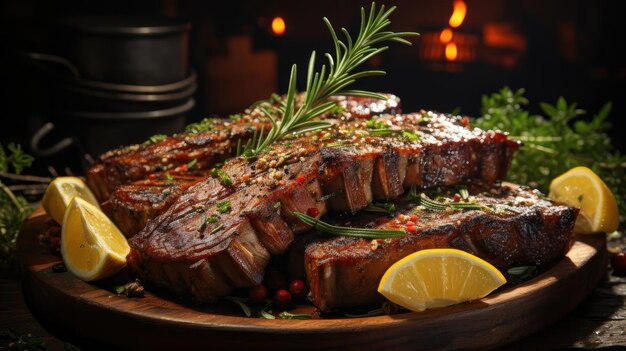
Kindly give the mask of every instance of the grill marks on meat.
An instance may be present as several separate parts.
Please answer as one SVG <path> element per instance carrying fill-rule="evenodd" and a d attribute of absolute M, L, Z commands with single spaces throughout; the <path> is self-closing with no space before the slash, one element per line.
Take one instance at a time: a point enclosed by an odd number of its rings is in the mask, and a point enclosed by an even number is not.
<path fill-rule="evenodd" d="M 185 174 L 178 174 L 172 175 L 170 180 L 162 174 L 159 178 L 152 180 L 148 179 L 134 182 L 117 187 L 108 200 L 101 204 L 102 209 L 107 215 L 118 227 L 126 237 L 131 237 L 143 229 L 149 220 L 155 217 L 173 204 L 176 199 L 190 186 L 206 178 L 206 172 L 192 172 Z"/>
<path fill-rule="evenodd" d="M 177 134 L 151 144 L 134 145 L 110 151 L 100 156 L 100 160 L 87 171 L 87 182 L 99 201 L 106 201 L 118 186 L 147 178 L 149 174 L 175 168 L 196 159 L 195 170 L 206 169 L 233 156 L 237 144 L 241 139 L 242 145 L 252 136 L 255 129 L 260 130 L 263 126 L 267 131 L 272 126 L 259 109 L 251 107 L 236 121 L 214 118 L 209 131 L 197 133 L 185 133 Z M 385 94 L 389 99 L 384 100 L 356 97 L 336 97 L 340 112 L 331 116 L 321 116 L 325 118 L 368 118 L 376 114 L 400 112 L 400 103 L 397 97 L 391 94 Z"/>
<path fill-rule="evenodd" d="M 416 232 L 397 238 L 371 240 L 347 237 L 330 237 L 312 233 L 293 246 L 295 251 L 291 254 L 292 264 L 297 268 L 303 265 L 315 305 L 326 312 L 342 308 L 368 305 L 382 301 L 382 296 L 377 293 L 377 286 L 384 273 L 392 264 L 415 251 L 433 248 L 457 248 L 481 257 L 502 270 L 517 265 L 542 265 L 563 257 L 569 248 L 572 231 L 578 210 L 573 208 L 555 205 L 549 201 L 541 199 L 533 192 L 508 183 L 491 187 L 478 183 L 472 183 L 469 188 L 474 197 L 473 201 L 494 206 L 491 210 L 452 211 L 434 212 L 423 210 L 417 213 L 420 218 L 416 224 Z M 368 215 L 361 215 L 351 219 L 354 226 L 365 226 L 387 229 L 405 227 L 397 219 L 399 214 L 415 214 L 416 205 L 403 205 L 392 218 Z M 451 192 L 446 197 L 453 197 Z"/>
<path fill-rule="evenodd" d="M 337 122 L 329 132 L 334 136 L 330 140 L 313 142 L 310 135 L 285 141 L 251 163 L 240 158 L 227 161 L 222 169 L 233 181 L 233 185 L 223 185 L 216 177 L 194 184 L 165 212 L 153 220 L 137 235 L 130 239 L 129 265 L 153 284 L 171 289 L 178 293 L 191 295 L 199 301 L 211 301 L 235 288 L 260 284 L 269 256 L 284 253 L 296 234 L 309 229 L 293 216 L 293 211 L 304 212 L 313 207 L 322 215 L 328 211 L 354 213 L 368 205 L 374 199 L 384 200 L 396 198 L 409 186 L 426 187 L 455 184 L 466 178 L 478 178 L 490 183 L 506 174 L 512 154 L 519 145 L 500 133 L 466 129 L 456 118 L 425 112 L 420 114 L 376 117 L 392 129 L 415 131 L 420 140 L 411 141 L 395 132 L 383 137 L 367 137 L 365 122 Z M 445 170 L 430 167 L 430 160 L 436 160 Z M 230 211 L 224 211 L 225 202 L 229 205 Z"/>

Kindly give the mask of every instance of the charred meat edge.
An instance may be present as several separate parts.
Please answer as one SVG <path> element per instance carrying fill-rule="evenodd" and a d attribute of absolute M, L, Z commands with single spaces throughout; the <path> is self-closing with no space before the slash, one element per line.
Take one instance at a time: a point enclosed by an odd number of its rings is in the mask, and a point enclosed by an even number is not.
<path fill-rule="evenodd" d="M 346 237 L 330 237 L 310 232 L 294 244 L 290 253 L 291 265 L 296 276 L 306 276 L 311 290 L 313 303 L 324 313 L 344 308 L 370 305 L 382 302 L 384 298 L 376 290 L 383 275 L 391 265 L 406 256 L 419 250 L 438 248 L 452 248 L 461 249 L 484 259 L 502 270 L 518 265 L 540 265 L 555 261 L 565 255 L 570 246 L 572 232 L 578 210 L 570 207 L 555 205 L 549 201 L 540 199 L 531 191 L 509 183 L 490 187 L 481 186 L 473 188 L 483 190 L 476 194 L 474 201 L 487 205 L 495 205 L 493 210 L 448 211 L 436 212 L 422 210 L 415 213 L 415 205 L 402 207 L 395 215 L 416 213 L 421 217 L 416 224 L 416 231 L 398 238 L 370 240 Z M 356 223 L 376 223 L 373 227 L 381 229 L 398 229 L 397 220 L 371 215 L 351 219 L 352 225 L 360 226 Z"/>
<path fill-rule="evenodd" d="M 191 295 L 199 301 L 211 301 L 230 292 L 235 288 L 257 285 L 262 281 L 265 267 L 271 255 L 284 253 L 296 234 L 310 229 L 293 216 L 294 211 L 305 212 L 314 207 L 321 216 L 328 211 L 353 213 L 365 207 L 374 199 L 395 199 L 411 186 L 427 187 L 456 184 L 465 179 L 477 178 L 489 183 L 503 177 L 507 172 L 513 152 L 520 146 L 501 133 L 467 129 L 459 123 L 459 119 L 430 113 L 428 126 L 419 126 L 424 116 L 420 114 L 384 117 L 389 121 L 407 128 L 412 126 L 420 135 L 420 141 L 408 142 L 401 137 L 393 136 L 376 138 L 370 143 L 340 147 L 330 147 L 311 142 L 306 138 L 284 142 L 272 151 L 278 154 L 292 152 L 290 160 L 299 160 L 282 168 L 285 178 L 278 182 L 268 176 L 271 172 L 259 171 L 263 157 L 253 164 L 244 163 L 239 159 L 227 162 L 222 170 L 235 179 L 241 179 L 244 172 L 253 169 L 257 174 L 250 180 L 229 186 L 220 183 L 219 179 L 211 178 L 190 187 L 165 213 L 154 219 L 137 235 L 130 239 L 131 250 L 128 259 L 131 268 L 153 284 L 167 288 L 179 294 Z M 219 209 L 225 202 L 230 210 L 225 212 Z M 214 223 L 207 223 L 207 218 L 215 218 Z"/>
<path fill-rule="evenodd" d="M 268 131 L 271 125 L 258 109 L 251 107 L 245 111 L 244 115 L 237 121 L 215 118 L 209 131 L 198 133 L 182 133 L 171 136 L 151 144 L 134 145 L 110 151 L 100 156 L 98 162 L 88 169 L 86 181 L 100 202 L 108 199 L 113 191 L 120 185 L 147 178 L 149 174 L 166 170 L 188 163 L 195 159 L 197 162 L 194 168 L 198 170 L 208 168 L 233 156 L 236 145 L 240 141 L 244 144 L 253 134 L 254 130 L 260 130 L 262 126 Z M 374 115 L 385 113 L 395 114 L 400 112 L 400 100 L 393 94 L 383 94 L 389 98 L 385 100 L 378 100 L 369 98 L 340 96 L 334 97 L 341 109 L 338 115 L 325 115 L 320 118 L 368 118 Z"/>

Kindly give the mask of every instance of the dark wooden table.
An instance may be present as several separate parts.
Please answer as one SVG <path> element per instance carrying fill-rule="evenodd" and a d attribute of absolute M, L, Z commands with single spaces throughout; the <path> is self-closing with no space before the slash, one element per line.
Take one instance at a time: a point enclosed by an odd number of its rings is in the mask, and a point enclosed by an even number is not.
<path fill-rule="evenodd" d="M 620 349 L 626 346 L 626 278 L 613 276 L 610 267 L 607 267 L 606 279 L 601 282 L 584 302 L 564 319 L 552 326 L 517 343 L 506 346 L 501 350 L 588 349 Z M 61 330 L 53 325 L 44 321 L 41 317 L 33 314 L 23 296 L 19 277 L 6 272 L 0 273 L 0 333 L 10 329 L 19 335 L 30 334 L 41 337 L 49 350 L 64 350 L 76 346 L 84 350 L 108 350 L 112 348 L 107 345 L 95 344 L 78 336 L 67 330 Z M 626 237 L 609 241 L 609 247 L 626 248 Z M 0 340 L 0 349 L 8 344 L 8 340 Z"/>

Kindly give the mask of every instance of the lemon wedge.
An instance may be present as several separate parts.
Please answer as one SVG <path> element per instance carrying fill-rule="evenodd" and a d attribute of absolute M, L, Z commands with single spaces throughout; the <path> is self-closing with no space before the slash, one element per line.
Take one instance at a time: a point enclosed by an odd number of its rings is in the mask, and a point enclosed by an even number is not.
<path fill-rule="evenodd" d="M 130 250 L 126 238 L 104 213 L 97 207 L 77 195 L 70 203 L 63 219 L 61 238 L 61 253 L 65 264 L 69 271 L 81 279 L 87 281 L 95 280 L 111 276 L 126 265 L 126 257 Z"/>
<path fill-rule="evenodd" d="M 93 194 L 85 183 L 80 178 L 74 177 L 57 177 L 48 185 L 41 203 L 46 212 L 60 225 L 63 221 L 64 215 L 70 203 L 75 196 L 80 196 L 95 206 L 99 208 L 98 202 Z"/>
<path fill-rule="evenodd" d="M 378 291 L 390 301 L 413 311 L 422 311 L 433 308 L 439 308 L 463 302 L 479 299 L 487 295 L 505 283 L 506 279 L 497 269 L 487 262 L 475 256 L 463 251 L 455 249 L 430 249 L 416 252 L 398 261 L 387 270 L 379 284 Z"/>
<path fill-rule="evenodd" d="M 613 232 L 618 228 L 619 220 L 618 206 L 612 193 L 605 183 L 590 169 L 586 167 L 575 167 L 554 179 L 551 183 L 549 189 L 549 198 L 556 202 L 579 208 L 580 211 L 575 223 L 574 232 L 582 234 L 588 234 L 602 232 Z"/>

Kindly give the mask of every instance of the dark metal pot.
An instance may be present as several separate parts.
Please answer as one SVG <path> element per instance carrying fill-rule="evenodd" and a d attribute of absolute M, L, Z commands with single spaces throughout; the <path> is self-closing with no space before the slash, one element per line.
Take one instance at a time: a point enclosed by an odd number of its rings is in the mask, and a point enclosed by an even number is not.
<path fill-rule="evenodd" d="M 97 156 L 107 151 L 121 146 L 145 142 L 151 136 L 157 134 L 170 134 L 181 132 L 185 125 L 185 113 L 192 109 L 195 103 L 194 99 L 189 99 L 183 104 L 172 108 L 143 112 L 96 112 L 74 111 L 64 111 L 65 123 L 73 132 L 81 146 L 87 153 Z"/>
<path fill-rule="evenodd" d="M 137 93 L 103 90 L 94 89 L 68 84 L 62 84 L 58 91 L 60 99 L 58 101 L 63 109 L 103 112 L 127 112 L 150 111 L 169 108 L 179 106 L 192 97 L 197 88 L 195 82 L 190 82 L 192 83 L 181 90 L 161 93 Z"/>
<path fill-rule="evenodd" d="M 104 82 L 137 85 L 161 85 L 182 81 L 189 75 L 188 54 L 188 34 L 191 24 L 166 19 L 142 18 L 115 16 L 82 16 L 73 18 L 67 18 L 61 21 L 61 32 L 67 47 L 63 48 L 64 56 L 76 66 L 82 78 Z"/>

